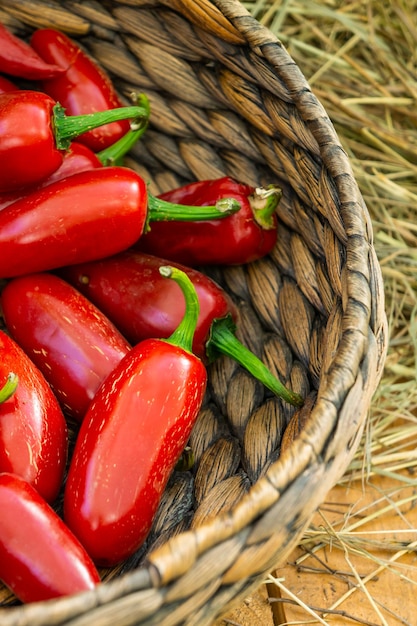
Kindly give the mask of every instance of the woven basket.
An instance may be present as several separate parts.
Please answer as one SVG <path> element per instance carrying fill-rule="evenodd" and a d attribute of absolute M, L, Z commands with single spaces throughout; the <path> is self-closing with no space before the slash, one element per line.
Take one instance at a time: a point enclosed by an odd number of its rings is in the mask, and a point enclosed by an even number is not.
<path fill-rule="evenodd" d="M 197 463 L 191 471 L 173 474 L 147 543 L 130 561 L 115 569 L 102 572 L 104 582 L 94 591 L 58 600 L 22 606 L 3 588 L 0 622 L 2 626 L 50 626 L 205 625 L 210 624 L 258 587 L 268 573 L 283 563 L 297 543 L 317 507 L 347 467 L 359 441 L 366 416 L 384 364 L 387 339 L 382 280 L 372 241 L 372 225 L 345 152 L 325 111 L 311 91 L 302 73 L 278 40 L 247 13 L 237 0 L 186 0 L 62 1 L 0 0 L 0 20 L 23 38 L 36 27 L 54 26 L 80 42 L 110 74 L 123 98 L 133 90 L 148 94 L 151 104 L 151 126 L 128 162 L 149 181 L 154 194 L 190 181 L 230 175 L 254 185 L 279 184 L 284 192 L 278 208 L 279 242 L 270 256 L 246 266 L 211 269 L 211 274 L 234 297 L 240 312 L 238 335 L 283 381 L 307 399 L 299 413 L 276 398 L 226 357 L 210 366 L 208 398 L 190 439 Z"/>

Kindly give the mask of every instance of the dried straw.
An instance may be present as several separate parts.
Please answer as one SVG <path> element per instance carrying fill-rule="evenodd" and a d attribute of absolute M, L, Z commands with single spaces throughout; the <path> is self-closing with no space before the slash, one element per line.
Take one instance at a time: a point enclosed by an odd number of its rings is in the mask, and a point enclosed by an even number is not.
<path fill-rule="evenodd" d="M 325 107 L 351 160 L 356 178 L 369 208 L 374 227 L 376 251 L 382 268 L 390 333 L 388 353 L 384 374 L 371 408 L 367 427 L 356 455 L 336 489 L 341 501 L 338 508 L 333 497 L 330 512 L 324 504 L 302 540 L 292 563 L 267 580 L 271 603 L 278 602 L 285 608 L 279 619 L 275 611 L 274 624 L 284 624 L 285 610 L 290 624 L 409 624 L 391 606 L 390 599 L 373 598 L 372 580 L 388 570 L 394 585 L 405 580 L 417 587 L 417 569 L 406 556 L 415 554 L 417 545 L 407 513 L 413 505 L 417 483 L 415 472 L 417 461 L 417 117 L 416 107 L 417 87 L 417 2 L 413 0 L 370 0 L 364 3 L 353 0 L 337 1 L 286 0 L 282 1 L 255 0 L 241 3 L 262 23 L 269 27 L 283 42 Z M 315 575 L 319 587 L 326 571 L 336 580 L 350 581 L 346 589 L 332 605 L 318 607 L 311 595 L 305 602 L 292 585 L 298 571 Z M 331 550 L 343 553 L 347 572 L 333 572 L 325 561 Z M 344 495 L 354 488 L 370 495 L 361 506 L 346 505 Z M 351 596 L 366 603 L 374 621 L 363 620 L 353 604 L 345 604 Z M 302 414 L 295 414 L 292 425 L 294 437 L 302 424 Z M 383 521 L 384 530 L 368 532 L 368 526 Z M 320 350 L 320 336 L 315 349 Z M 273 585 L 278 592 L 271 595 Z"/>

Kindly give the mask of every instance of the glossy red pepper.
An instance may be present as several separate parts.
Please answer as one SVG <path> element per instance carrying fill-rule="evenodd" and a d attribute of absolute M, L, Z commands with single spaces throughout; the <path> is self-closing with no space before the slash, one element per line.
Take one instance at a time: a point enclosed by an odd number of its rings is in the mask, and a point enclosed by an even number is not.
<path fill-rule="evenodd" d="M 149 104 L 147 98 L 143 94 L 140 98 L 141 107 L 142 105 L 145 111 L 145 117 L 126 133 L 123 137 L 108 148 L 96 153 L 86 146 L 76 141 L 72 142 L 70 146 L 64 153 L 62 164 L 48 178 L 37 184 L 29 188 L 19 189 L 5 193 L 0 193 L 0 209 L 4 208 L 10 204 L 36 190 L 45 187 L 51 183 L 80 172 L 86 171 L 107 165 L 122 164 L 124 157 L 143 134 L 147 128 L 149 117 Z"/>
<path fill-rule="evenodd" d="M 98 155 L 89 149 L 89 148 L 75 140 L 64 154 L 62 163 L 58 169 L 52 173 L 50 177 L 41 183 L 39 187 L 44 187 L 49 184 L 80 172 L 98 168 L 104 166 Z"/>
<path fill-rule="evenodd" d="M 31 485 L 15 475 L 3 472 L 0 476 L 0 572 L 0 578 L 19 600 L 26 603 L 51 599 L 93 589 L 100 581 L 99 574 L 93 562 L 79 542 L 52 508 L 45 501 Z"/>
<path fill-rule="evenodd" d="M 108 75 L 76 42 L 60 31 L 50 28 L 36 30 L 31 37 L 31 45 L 44 60 L 60 67 L 65 71 L 55 78 L 42 82 L 42 90 L 61 103 L 69 115 L 81 115 L 121 107 L 122 103 Z M 94 151 L 99 151 L 109 146 L 123 136 L 129 129 L 128 121 L 119 121 L 87 132 L 79 137 L 79 141 L 86 144 Z"/>
<path fill-rule="evenodd" d="M 161 219 L 198 219 L 197 211 L 201 211 L 200 220 L 209 213 L 221 219 L 240 208 L 234 199 L 211 207 L 192 207 L 166 203 L 151 196 L 143 179 L 129 167 L 109 166 L 79 173 L 55 182 L 29 194 L 0 211 L 0 278 L 9 278 L 19 275 L 54 269 L 67 265 L 105 257 L 128 248 L 140 237 L 150 222 Z"/>
<path fill-rule="evenodd" d="M 233 197 L 241 203 L 241 209 L 238 214 L 231 216 L 220 225 L 213 221 L 208 221 L 196 224 L 181 225 L 177 223 L 155 225 L 138 243 L 138 248 L 142 251 L 193 267 L 203 265 L 220 264 L 227 265 L 248 263 L 264 256 L 271 251 L 277 241 L 277 221 L 275 209 L 281 196 L 280 190 L 276 187 L 257 189 L 228 177 L 218 179 L 195 182 L 160 195 L 164 200 L 186 204 L 198 205 L 211 204 L 223 197 Z"/>
<path fill-rule="evenodd" d="M 42 188 L 53 182 L 57 181 L 79 172 L 86 171 L 100 167 L 103 165 L 98 155 L 82 144 L 77 142 L 72 142 L 71 146 L 64 154 L 62 163 L 48 178 L 30 188 L 20 189 L 0 194 L 0 210 L 38 189 Z"/>
<path fill-rule="evenodd" d="M 133 250 L 128 250 L 111 257 L 89 263 L 63 268 L 60 274 L 80 291 L 100 309 L 133 344 L 150 337 L 166 338 L 173 332 L 184 314 L 185 307 L 178 285 L 160 276 L 159 267 L 169 264 L 167 260 Z M 293 405 L 300 405 L 304 402 L 301 397 L 285 387 L 270 371 L 259 358 L 244 346 L 235 335 L 235 325 L 237 321 L 237 311 L 230 297 L 217 283 L 199 271 L 180 264 L 170 263 L 186 273 L 196 289 L 200 306 L 200 312 L 194 337 L 193 352 L 206 362 L 211 361 L 221 354 L 231 357 L 252 374 L 274 393 Z"/>
<path fill-rule="evenodd" d="M 14 34 L 4 25 L 0 23 L 0 72 L 17 77 L 34 80 L 39 80 L 47 78 L 51 78 L 62 74 L 65 70 L 54 63 L 49 63 L 43 60 L 39 54 L 26 42 Z"/>
<path fill-rule="evenodd" d="M 87 116 L 67 116 L 62 106 L 45 93 L 32 90 L 20 90 L 0 94 L 0 193 L 27 187 L 39 183 L 53 173 L 62 163 L 64 155 L 74 139 L 88 128 L 93 128 L 101 125 L 112 119 L 141 119 L 148 112 L 141 106 L 125 107 L 91 114 Z"/>
<path fill-rule="evenodd" d="M 186 314 L 175 332 L 168 340 L 150 339 L 136 345 L 132 349 L 103 383 L 96 395 L 80 428 L 69 470 L 64 496 L 64 519 L 98 565 L 110 566 L 122 561 L 137 550 L 148 535 L 165 486 L 186 444 L 202 404 L 207 382 L 207 374 L 204 365 L 191 351 L 194 330 L 198 316 L 198 298 L 187 276 L 178 270 L 166 268 L 167 274 L 181 283 L 187 303 Z"/>
<path fill-rule="evenodd" d="M 185 303 L 179 286 L 173 281 L 166 280 L 159 272 L 160 267 L 169 264 L 166 260 L 130 249 L 113 256 L 93 262 L 70 266 L 60 269 L 60 276 L 69 282 L 99 308 L 116 326 L 125 337 L 133 344 L 148 338 L 168 338 L 183 318 L 185 311 Z M 231 315 L 236 321 L 237 312 L 232 299 L 218 284 L 200 271 L 177 264 L 172 264 L 187 273 L 196 290 L 199 301 L 200 311 L 193 341 L 193 352 L 206 361 L 206 346 L 213 320 Z"/>
<path fill-rule="evenodd" d="M 41 371 L 52 388 L 64 411 L 78 421 L 82 421 L 89 405 L 100 385 L 130 349 L 130 345 L 127 341 L 102 312 L 73 287 L 55 275 L 44 273 L 27 275 L 11 280 L 3 289 L 1 301 L 6 328 L 15 340 Z"/>
<path fill-rule="evenodd" d="M 62 484 L 67 457 L 68 442 L 66 421 L 57 400 L 42 374 L 15 341 L 4 332 L 0 330 L 0 384 L 4 383 L 10 373 L 14 373 L 18 380 L 17 388 L 11 396 L 0 404 L 0 472 L 10 472 L 15 473 L 34 486 L 47 501 L 52 503 L 56 498 Z"/>

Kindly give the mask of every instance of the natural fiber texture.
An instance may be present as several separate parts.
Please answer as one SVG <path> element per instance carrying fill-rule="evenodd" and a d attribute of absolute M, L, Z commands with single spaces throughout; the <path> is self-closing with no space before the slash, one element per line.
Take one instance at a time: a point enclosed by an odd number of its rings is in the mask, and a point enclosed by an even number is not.
<path fill-rule="evenodd" d="M 278 245 L 269 257 L 247 266 L 211 269 L 209 273 L 231 293 L 240 311 L 238 337 L 290 386 L 306 398 L 305 406 L 298 412 L 274 397 L 230 360 L 223 358 L 210 365 L 207 399 L 190 441 L 197 462 L 191 472 L 173 474 L 146 545 L 127 564 L 103 573 L 105 583 L 92 592 L 47 603 L 0 608 L 1 626 L 83 625 L 207 625 L 258 586 L 293 550 L 317 507 L 346 469 L 359 443 L 369 406 L 382 372 L 387 343 L 382 280 L 373 245 L 371 223 L 348 160 L 324 108 L 311 91 L 303 75 L 280 42 L 235 0 L 88 2 L 55 2 L 0 0 L 0 20 L 21 36 L 29 36 L 32 28 L 53 26 L 76 38 L 107 70 L 124 97 L 132 90 L 147 93 L 151 103 L 151 125 L 128 163 L 147 179 L 153 192 L 161 192 L 190 180 L 230 175 L 254 185 L 280 184 L 284 194 L 278 208 L 280 224 Z M 16 604 L 13 597 L 3 591 L 4 604 Z"/>

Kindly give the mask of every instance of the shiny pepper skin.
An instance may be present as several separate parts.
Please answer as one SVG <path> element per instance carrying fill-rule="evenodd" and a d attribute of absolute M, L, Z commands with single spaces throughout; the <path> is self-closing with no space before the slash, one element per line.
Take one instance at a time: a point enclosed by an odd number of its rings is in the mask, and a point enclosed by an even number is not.
<path fill-rule="evenodd" d="M 56 498 L 62 484 L 67 457 L 68 443 L 67 424 L 58 402 L 42 374 L 20 347 L 4 331 L 0 331 L 0 377 L 3 382 L 11 371 L 18 376 L 17 388 L 11 397 L 0 405 L 0 472 L 10 472 L 18 475 L 35 487 L 45 500 L 52 503 Z"/>
<path fill-rule="evenodd" d="M 126 559 L 140 547 L 148 535 L 164 489 L 187 441 L 202 403 L 207 379 L 205 367 L 197 357 L 164 341 L 151 339 L 137 344 L 101 385 L 81 425 L 70 466 L 64 497 L 64 519 L 97 564 L 104 566 L 112 566 Z"/>
<path fill-rule="evenodd" d="M 258 189 L 229 177 L 223 177 L 218 179 L 197 181 L 161 194 L 159 198 L 172 202 L 193 205 L 201 205 L 212 204 L 224 197 L 234 198 L 241 203 L 241 210 L 220 222 L 212 220 L 183 224 L 176 222 L 155 224 L 153 228 L 141 238 L 136 247 L 141 251 L 192 267 L 208 265 L 242 265 L 263 257 L 271 251 L 277 240 L 278 227 L 275 209 L 281 197 L 281 190 L 276 187 Z"/>
<path fill-rule="evenodd" d="M 52 183 L 23 197 L 0 211 L 0 277 L 7 278 L 33 272 L 50 270 L 73 263 L 105 257 L 128 247 L 141 236 L 147 217 L 147 192 L 146 185 L 142 178 L 129 168 L 116 166 L 99 168 L 78 173 Z"/>
<path fill-rule="evenodd" d="M 105 315 L 76 289 L 60 278 L 50 273 L 40 273 L 27 275 L 13 279 L 3 289 L 1 300 L 6 327 L 11 335 L 41 371 L 52 388 L 65 413 L 80 422 L 84 417 L 89 405 L 101 383 L 127 353 L 131 346 Z"/>
<path fill-rule="evenodd" d="M 0 472 L 0 578 L 6 585 L 21 601 L 26 603 L 52 599 L 93 589 L 100 581 L 100 576 L 93 562 L 81 545 L 54 510 L 31 485 L 14 474 Z"/>
<path fill-rule="evenodd" d="M 169 264 L 166 260 L 131 249 L 110 257 L 89 263 L 73 265 L 62 269 L 59 274 L 80 291 L 111 319 L 124 336 L 133 344 L 144 339 L 153 337 L 166 338 L 173 332 L 184 314 L 185 307 L 179 286 L 175 282 L 165 279 L 159 272 L 159 267 Z M 208 341 L 213 320 L 230 315 L 236 320 L 237 316 L 236 308 L 230 296 L 214 281 L 202 272 L 179 264 L 174 264 L 187 273 L 194 285 L 200 302 L 200 312 L 193 342 L 193 352 L 206 361 L 206 345 Z"/>
<path fill-rule="evenodd" d="M 123 105 L 109 77 L 99 65 L 73 40 L 65 34 L 52 28 L 36 29 L 31 38 L 31 46 L 44 61 L 60 67 L 62 71 L 57 77 L 42 82 L 42 90 L 61 103 L 69 115 L 81 115 L 118 107 Z M 79 138 L 80 142 L 85 144 L 92 150 L 97 152 L 109 146 L 119 139 L 128 132 L 130 126 L 128 120 L 122 120 L 105 125 L 82 134 Z"/>

